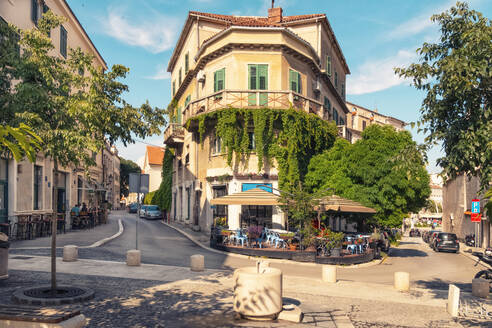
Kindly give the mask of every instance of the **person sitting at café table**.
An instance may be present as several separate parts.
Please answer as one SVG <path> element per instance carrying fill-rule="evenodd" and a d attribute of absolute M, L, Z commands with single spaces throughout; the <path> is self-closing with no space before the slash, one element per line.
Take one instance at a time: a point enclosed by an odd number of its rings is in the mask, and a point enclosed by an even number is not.
<path fill-rule="evenodd" d="M 83 202 L 82 207 L 80 211 L 86 213 L 88 212 L 88 211 L 87 207 L 85 203 L 84 204 Z"/>
<path fill-rule="evenodd" d="M 72 213 L 74 214 L 72 215 L 79 216 L 80 212 L 80 204 L 76 204 L 71 210 L 71 214 Z"/>

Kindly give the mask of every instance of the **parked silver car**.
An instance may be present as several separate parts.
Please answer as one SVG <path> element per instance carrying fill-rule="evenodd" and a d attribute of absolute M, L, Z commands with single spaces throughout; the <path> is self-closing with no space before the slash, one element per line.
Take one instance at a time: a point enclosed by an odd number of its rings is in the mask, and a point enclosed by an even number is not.
<path fill-rule="evenodd" d="M 162 217 L 162 213 L 157 205 L 148 205 L 146 208 L 144 217 L 147 219 L 161 219 Z"/>
<path fill-rule="evenodd" d="M 146 212 L 147 207 L 151 205 L 142 205 L 138 211 L 138 214 L 139 218 L 145 218 Z"/>

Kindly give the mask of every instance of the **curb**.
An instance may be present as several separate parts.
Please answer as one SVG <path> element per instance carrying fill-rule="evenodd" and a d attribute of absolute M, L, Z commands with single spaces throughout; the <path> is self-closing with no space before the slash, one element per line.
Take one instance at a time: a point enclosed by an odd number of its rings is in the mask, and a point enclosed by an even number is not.
<path fill-rule="evenodd" d="M 101 246 L 114 239 L 118 237 L 124 232 L 124 228 L 121 219 L 118 219 L 119 231 L 115 234 L 111 236 L 98 241 L 92 244 L 93 245 L 78 247 L 81 248 L 93 248 Z"/>
<path fill-rule="evenodd" d="M 461 250 L 461 247 L 458 253 L 466 257 L 475 262 L 477 262 L 479 258 L 475 256 L 470 253 L 465 252 Z M 483 267 L 487 269 L 492 270 L 492 266 L 482 261 L 481 261 L 476 264 L 483 266 L 481 267 Z"/>
<path fill-rule="evenodd" d="M 169 224 L 163 221 L 159 221 L 164 225 L 175 230 L 183 235 L 198 246 L 204 249 L 218 254 L 230 256 L 245 259 L 252 260 L 256 258 L 251 256 L 233 253 L 217 250 L 206 246 L 201 243 L 192 236 L 186 232 L 179 228 Z M 274 259 L 268 258 L 268 261 L 272 263 L 283 264 L 290 264 L 302 266 L 309 266 L 314 267 L 318 266 L 322 268 L 323 264 L 315 263 L 298 262 L 290 260 Z M 380 260 L 374 260 L 368 263 L 364 263 L 347 266 L 337 265 L 338 268 L 348 269 L 352 269 L 373 266 L 381 264 L 384 259 Z"/>
<path fill-rule="evenodd" d="M 80 249 L 84 249 L 93 248 L 101 246 L 110 241 L 118 237 L 124 232 L 124 228 L 121 219 L 118 219 L 119 231 L 113 235 L 109 237 L 100 240 L 90 245 L 86 246 L 82 246 L 74 245 L 76 246 Z M 10 248 L 10 250 L 24 250 L 43 249 L 51 249 L 51 247 L 22 247 L 20 248 Z M 58 249 L 63 249 L 63 247 L 58 246 L 60 247 L 55 247 Z"/>

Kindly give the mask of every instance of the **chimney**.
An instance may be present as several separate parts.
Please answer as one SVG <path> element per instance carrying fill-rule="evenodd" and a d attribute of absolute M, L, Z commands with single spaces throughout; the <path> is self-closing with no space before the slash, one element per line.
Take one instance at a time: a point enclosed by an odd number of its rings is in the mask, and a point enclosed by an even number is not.
<path fill-rule="evenodd" d="M 271 23 L 280 23 L 282 20 L 282 8 L 278 7 L 280 8 L 269 8 L 268 11 L 268 22 Z"/>

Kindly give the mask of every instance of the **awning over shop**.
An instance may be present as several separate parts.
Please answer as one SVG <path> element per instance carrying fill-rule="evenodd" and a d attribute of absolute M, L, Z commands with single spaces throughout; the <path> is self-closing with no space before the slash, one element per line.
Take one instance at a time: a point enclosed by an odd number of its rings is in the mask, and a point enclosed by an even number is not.
<path fill-rule="evenodd" d="M 272 193 L 259 188 L 254 188 L 246 191 L 240 192 L 234 194 L 228 195 L 213 199 L 209 202 L 213 205 L 280 205 L 279 196 Z"/>
<path fill-rule="evenodd" d="M 350 213 L 364 213 L 373 214 L 377 211 L 371 208 L 366 207 L 359 203 L 351 200 L 345 199 L 335 195 L 327 196 L 321 199 L 320 204 L 322 210 L 327 211 L 332 211 Z"/>

